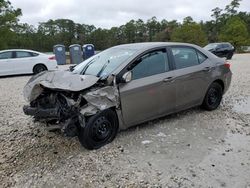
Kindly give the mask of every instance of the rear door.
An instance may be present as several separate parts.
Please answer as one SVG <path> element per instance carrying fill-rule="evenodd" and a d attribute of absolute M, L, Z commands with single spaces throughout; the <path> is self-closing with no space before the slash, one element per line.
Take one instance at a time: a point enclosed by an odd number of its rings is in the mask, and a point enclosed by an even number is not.
<path fill-rule="evenodd" d="M 35 60 L 32 53 L 28 51 L 15 51 L 14 54 L 14 59 L 12 63 L 15 68 L 16 71 L 21 74 L 24 73 L 30 73 L 34 72 L 32 70 L 35 63 L 34 60 Z"/>
<path fill-rule="evenodd" d="M 160 49 L 149 52 L 143 55 L 136 60 L 128 70 L 132 70 L 132 81 L 128 83 L 123 84 L 123 83 L 119 85 L 121 104 L 122 112 L 125 123 L 128 126 L 143 122 L 149 120 L 167 113 L 175 108 L 175 88 L 174 84 L 171 79 L 175 76 L 174 75 L 170 68 L 169 63 L 168 57 L 165 49 Z"/>
<path fill-rule="evenodd" d="M 13 52 L 11 51 L 6 51 L 1 53 L 0 54 L 0 74 L 1 76 L 5 75 L 9 75 L 13 73 L 13 68 L 11 62 L 12 64 L 13 58 Z"/>
<path fill-rule="evenodd" d="M 171 48 L 172 56 L 176 71 L 175 69 L 176 99 L 176 109 L 179 110 L 188 108 L 197 105 L 201 104 L 205 95 L 211 76 L 211 72 L 213 68 L 211 63 L 209 59 L 203 54 L 194 48 L 186 46 L 172 46 Z"/>

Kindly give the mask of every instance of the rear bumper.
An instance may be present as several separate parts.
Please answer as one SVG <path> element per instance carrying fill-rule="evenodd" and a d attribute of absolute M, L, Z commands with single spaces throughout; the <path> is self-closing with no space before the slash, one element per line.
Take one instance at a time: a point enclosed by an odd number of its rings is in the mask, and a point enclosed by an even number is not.
<path fill-rule="evenodd" d="M 26 105 L 26 106 L 23 107 L 23 110 L 26 115 L 32 116 L 36 118 L 37 119 L 58 119 L 59 117 L 59 112 L 57 108 L 50 108 L 46 109 L 31 107 Z"/>
<path fill-rule="evenodd" d="M 232 74 L 231 70 L 230 72 L 226 73 L 224 77 L 224 94 L 227 92 L 231 84 Z"/>

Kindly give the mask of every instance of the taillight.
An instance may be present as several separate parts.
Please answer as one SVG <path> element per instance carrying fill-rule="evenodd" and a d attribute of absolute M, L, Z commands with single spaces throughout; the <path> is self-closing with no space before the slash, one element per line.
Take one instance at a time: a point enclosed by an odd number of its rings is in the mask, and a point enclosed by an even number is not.
<path fill-rule="evenodd" d="M 231 65 L 229 64 L 231 63 L 225 62 L 224 66 L 229 69 L 230 69 Z"/>
<path fill-rule="evenodd" d="M 55 56 L 51 56 L 50 58 L 49 56 L 49 60 L 56 60 Z"/>

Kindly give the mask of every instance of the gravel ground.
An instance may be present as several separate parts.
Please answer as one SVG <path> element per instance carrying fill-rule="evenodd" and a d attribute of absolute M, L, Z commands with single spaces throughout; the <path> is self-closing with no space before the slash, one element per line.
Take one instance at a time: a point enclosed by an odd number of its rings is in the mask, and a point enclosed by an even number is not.
<path fill-rule="evenodd" d="M 250 188 L 250 80 L 250 54 L 243 55 L 235 55 L 231 61 L 232 65 L 233 78 L 231 88 L 224 97 L 222 106 L 217 111 L 209 112 L 196 108 L 150 122 L 119 133 L 114 142 L 96 151 L 88 151 L 81 147 L 76 138 L 67 138 L 58 133 L 48 131 L 44 125 L 37 123 L 33 123 L 32 119 L 23 114 L 22 107 L 25 103 L 22 94 L 23 87 L 31 76 L 24 76 L 0 78 L 0 187 L 229 187 Z"/>

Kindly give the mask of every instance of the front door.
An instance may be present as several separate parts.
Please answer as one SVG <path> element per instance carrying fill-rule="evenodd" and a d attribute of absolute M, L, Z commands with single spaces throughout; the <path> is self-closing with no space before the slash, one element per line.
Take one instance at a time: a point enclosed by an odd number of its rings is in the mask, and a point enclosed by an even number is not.
<path fill-rule="evenodd" d="M 13 52 L 11 51 L 8 51 L 0 53 L 0 75 L 8 75 L 12 74 L 12 65 L 11 65 L 13 58 Z"/>
<path fill-rule="evenodd" d="M 16 72 L 16 73 L 21 74 L 26 73 L 30 73 L 34 72 L 32 71 L 35 61 L 34 63 L 34 58 L 33 58 L 31 53 L 27 51 L 16 51 L 14 55 L 15 58 L 14 58 L 12 63 L 15 68 Z"/>
<path fill-rule="evenodd" d="M 170 71 L 166 50 L 158 50 L 156 51 L 150 52 L 142 56 L 135 64 L 131 69 L 132 73 L 132 81 L 128 83 L 124 83 L 119 85 L 121 104 L 122 114 L 126 125 L 129 126 L 143 122 L 160 116 L 167 113 L 175 108 L 175 89 L 174 82 L 172 82 L 174 75 L 173 71 Z"/>

